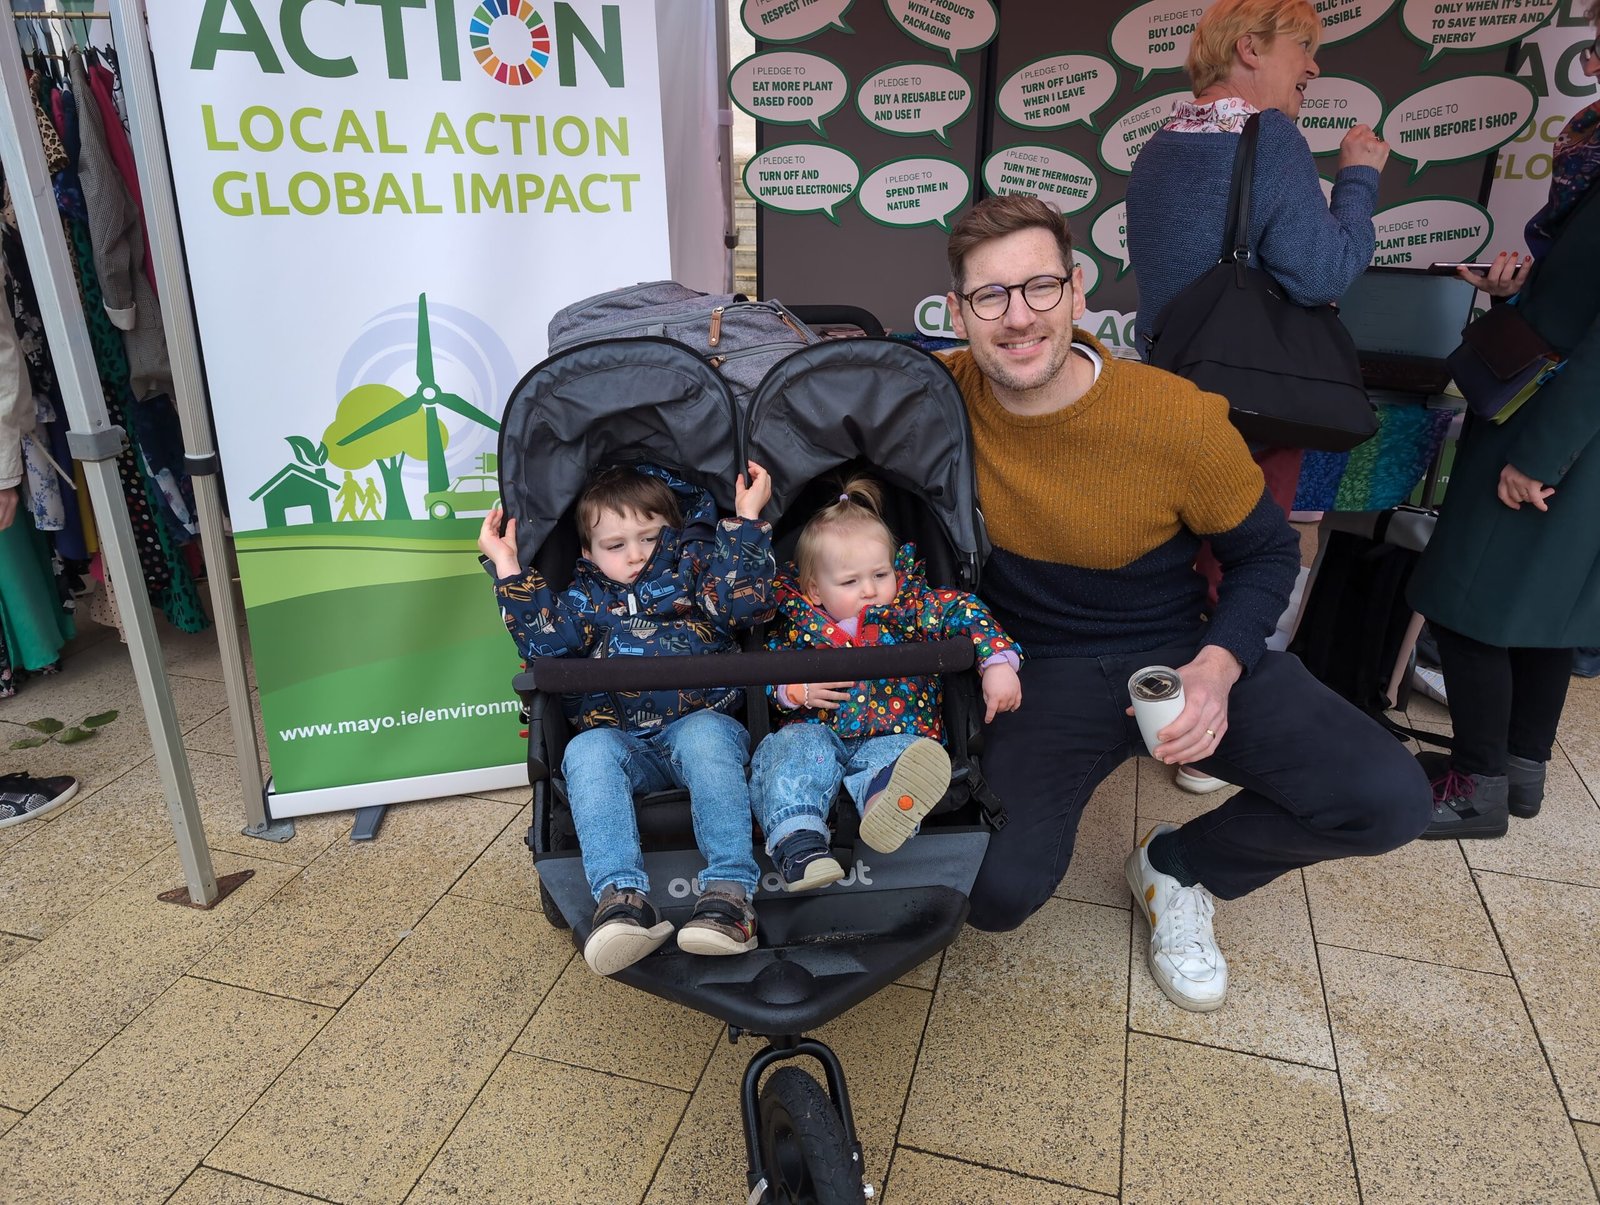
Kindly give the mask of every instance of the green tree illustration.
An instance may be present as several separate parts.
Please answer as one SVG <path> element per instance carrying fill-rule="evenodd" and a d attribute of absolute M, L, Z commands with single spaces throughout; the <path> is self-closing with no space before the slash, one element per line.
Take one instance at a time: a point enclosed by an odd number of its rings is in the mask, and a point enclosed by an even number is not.
<path fill-rule="evenodd" d="M 412 519 L 406 500 L 400 473 L 406 456 L 424 457 L 428 454 L 426 416 L 423 410 L 374 431 L 341 447 L 339 440 L 405 400 L 405 395 L 386 384 L 365 384 L 351 389 L 340 402 L 334 420 L 324 432 L 322 438 L 332 464 L 343 469 L 360 470 L 376 463 L 384 479 L 385 519 Z M 442 438 L 448 443 L 448 431 L 441 431 Z"/>

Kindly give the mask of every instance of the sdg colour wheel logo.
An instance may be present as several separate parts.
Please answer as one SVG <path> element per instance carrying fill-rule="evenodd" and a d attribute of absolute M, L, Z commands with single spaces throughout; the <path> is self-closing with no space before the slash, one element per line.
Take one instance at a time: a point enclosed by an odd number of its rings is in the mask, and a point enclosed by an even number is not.
<path fill-rule="evenodd" d="M 549 28 L 528 0 L 482 0 L 471 17 L 468 32 L 471 51 L 486 74 L 499 82 L 513 86 L 528 84 L 541 75 L 549 62 L 551 42 Z"/>

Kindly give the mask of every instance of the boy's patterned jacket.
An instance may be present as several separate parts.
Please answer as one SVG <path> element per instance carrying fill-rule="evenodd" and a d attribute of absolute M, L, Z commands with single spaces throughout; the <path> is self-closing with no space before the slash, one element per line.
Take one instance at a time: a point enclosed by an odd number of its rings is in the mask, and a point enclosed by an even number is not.
<path fill-rule="evenodd" d="M 1012 652 L 1020 659 L 1021 650 L 1002 630 L 985 605 L 971 593 L 929 587 L 912 543 L 899 547 L 894 560 L 898 581 L 897 593 L 888 604 L 862 610 L 854 640 L 801 592 L 792 565 L 785 566 L 777 581 L 778 616 L 768 645 L 771 649 L 869 646 L 910 643 L 965 636 L 973 640 L 979 666 L 996 654 Z M 906 732 L 942 740 L 941 686 L 937 676 L 863 681 L 851 698 L 832 711 L 800 708 L 783 712 L 789 721 L 815 721 L 830 725 L 843 739 Z"/>
<path fill-rule="evenodd" d="M 732 633 L 767 621 L 774 610 L 774 568 L 770 524 L 733 518 L 717 521 L 711 495 L 656 466 L 642 465 L 640 470 L 664 480 L 679 497 L 685 519 L 683 529 L 663 528 L 657 548 L 634 583 L 628 586 L 609 579 L 586 557 L 577 559 L 572 587 L 557 593 L 535 569 L 495 581 L 495 592 L 508 628 L 523 658 L 580 656 L 613 657 L 669 656 L 727 652 L 737 647 Z M 636 732 L 652 732 L 685 715 L 706 708 L 732 713 L 742 703 L 743 691 L 734 687 L 672 691 L 603 693 L 564 697 L 565 712 L 578 728 L 617 727 Z"/>

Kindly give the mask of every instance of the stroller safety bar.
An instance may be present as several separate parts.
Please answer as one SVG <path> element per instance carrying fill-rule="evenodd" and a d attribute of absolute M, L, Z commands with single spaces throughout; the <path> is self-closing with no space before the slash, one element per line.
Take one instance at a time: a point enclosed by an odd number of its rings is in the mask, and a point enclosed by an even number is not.
<path fill-rule="evenodd" d="M 766 651 L 690 656 L 537 659 L 513 679 L 513 688 L 526 702 L 536 693 L 574 694 L 718 687 L 749 687 L 783 683 L 849 681 L 939 675 L 972 668 L 976 649 L 969 639 L 955 639 L 900 645 L 772 652 Z"/>

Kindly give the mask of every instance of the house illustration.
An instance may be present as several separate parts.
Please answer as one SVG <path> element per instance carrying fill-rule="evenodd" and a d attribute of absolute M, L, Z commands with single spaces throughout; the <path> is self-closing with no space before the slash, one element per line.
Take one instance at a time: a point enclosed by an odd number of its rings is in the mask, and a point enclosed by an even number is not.
<path fill-rule="evenodd" d="M 290 463 L 250 496 L 251 501 L 262 500 L 268 530 L 292 526 L 288 514 L 303 507 L 310 507 L 310 522 L 331 523 L 331 496 L 339 487 L 329 480 L 325 468 L 309 469 L 298 463 Z"/>

